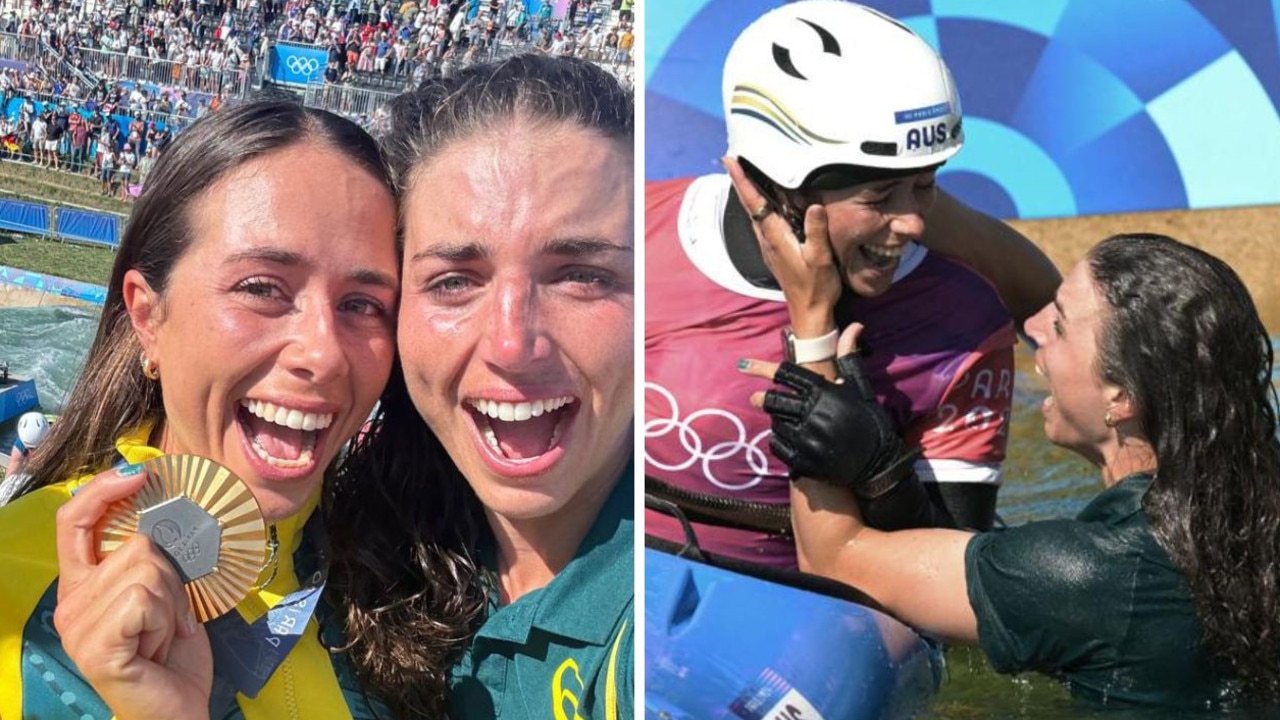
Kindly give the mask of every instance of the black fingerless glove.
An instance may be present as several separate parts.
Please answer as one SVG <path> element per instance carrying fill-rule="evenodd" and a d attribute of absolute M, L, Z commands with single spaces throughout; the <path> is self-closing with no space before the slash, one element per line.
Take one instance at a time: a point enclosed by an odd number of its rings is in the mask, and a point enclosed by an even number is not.
<path fill-rule="evenodd" d="M 773 380 L 792 389 L 794 393 L 771 390 L 765 394 L 764 409 L 771 415 L 773 434 L 771 445 L 772 453 L 790 468 L 792 478 L 807 477 L 851 489 L 858 499 L 865 521 L 872 526 L 886 531 L 916 527 L 953 527 L 948 514 L 931 501 L 915 474 L 914 465 L 920 451 L 908 448 L 875 398 L 855 353 L 837 358 L 837 373 L 843 382 L 833 383 L 813 372 L 788 362 L 780 366 Z"/>
<path fill-rule="evenodd" d="M 790 467 L 792 477 L 807 477 L 850 488 L 862 499 L 875 498 L 891 490 L 904 472 L 910 473 L 915 454 L 909 451 L 893 427 L 891 420 L 875 399 L 855 354 L 847 354 L 837 359 L 837 370 L 842 382 L 833 383 L 813 372 L 788 362 L 778 368 L 773 381 L 793 389 L 795 393 L 772 390 L 765 394 L 764 408 L 772 417 L 773 434 L 771 448 L 775 456 Z"/>

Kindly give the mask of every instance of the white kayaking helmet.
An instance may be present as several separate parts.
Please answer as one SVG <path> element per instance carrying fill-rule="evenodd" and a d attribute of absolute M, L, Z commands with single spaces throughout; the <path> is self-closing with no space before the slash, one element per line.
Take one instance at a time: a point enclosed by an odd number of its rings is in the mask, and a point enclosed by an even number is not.
<path fill-rule="evenodd" d="M 37 447 L 48 434 L 50 427 L 48 421 L 42 413 L 36 412 L 27 412 L 20 417 L 17 424 L 17 434 L 23 445 L 30 449 Z"/>
<path fill-rule="evenodd" d="M 949 70 L 931 46 L 903 24 L 871 8 L 839 0 L 804 0 L 779 7 L 758 18 L 737 37 L 726 59 L 721 89 L 728 132 L 728 154 L 741 159 L 780 186 L 797 190 L 820 169 L 838 166 L 905 172 L 940 165 L 958 151 L 963 143 L 960 101 Z"/>

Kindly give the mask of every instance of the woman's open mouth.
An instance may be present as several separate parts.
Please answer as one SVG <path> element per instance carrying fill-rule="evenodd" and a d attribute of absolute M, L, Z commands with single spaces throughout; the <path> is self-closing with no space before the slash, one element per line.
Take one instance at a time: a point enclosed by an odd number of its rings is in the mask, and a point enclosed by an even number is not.
<path fill-rule="evenodd" d="M 463 402 L 474 422 L 481 443 L 492 461 L 505 469 L 513 465 L 543 465 L 538 460 L 546 460 L 548 465 L 562 454 L 557 452 L 580 406 L 574 397 L 566 395 L 540 399 L 512 402 L 481 398 L 469 398 Z"/>
<path fill-rule="evenodd" d="M 890 247 L 881 245 L 863 244 L 858 249 L 861 256 L 870 267 L 881 270 L 892 267 L 902 256 L 906 246 Z"/>
<path fill-rule="evenodd" d="M 334 420 L 334 414 L 309 412 L 261 400 L 244 399 L 236 416 L 255 458 L 270 467 L 287 472 L 311 468 L 315 462 L 316 448 L 322 446 L 327 430 Z"/>

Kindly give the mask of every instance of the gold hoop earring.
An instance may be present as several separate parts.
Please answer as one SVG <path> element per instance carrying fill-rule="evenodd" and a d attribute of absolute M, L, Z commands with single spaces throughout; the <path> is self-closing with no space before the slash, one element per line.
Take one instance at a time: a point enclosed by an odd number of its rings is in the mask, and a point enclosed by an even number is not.
<path fill-rule="evenodd" d="M 155 361 L 148 358 L 145 353 L 141 353 L 140 361 L 142 374 L 148 379 L 154 381 L 160 379 L 160 371 L 158 365 Z"/>
<path fill-rule="evenodd" d="M 1116 424 L 1109 410 L 1104 414 L 1104 424 L 1109 428 L 1114 428 Z"/>

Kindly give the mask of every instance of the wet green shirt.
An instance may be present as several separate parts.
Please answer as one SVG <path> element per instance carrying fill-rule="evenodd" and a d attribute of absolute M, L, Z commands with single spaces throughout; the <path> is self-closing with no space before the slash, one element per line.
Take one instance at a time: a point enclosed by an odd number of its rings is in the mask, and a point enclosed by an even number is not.
<path fill-rule="evenodd" d="M 970 602 L 977 618 L 980 644 L 996 670 L 1005 673 L 1034 670 L 1064 677 L 1075 695 L 1091 700 L 1173 706 L 1202 706 L 1219 698 L 1229 676 L 1201 644 L 1202 630 L 1185 578 L 1156 541 L 1141 502 L 1153 479 L 1148 475 L 1132 475 L 1101 493 L 1073 520 L 1045 521 L 976 536 L 966 548 L 966 577 Z"/>
<path fill-rule="evenodd" d="M 451 717 L 460 720 L 499 718 L 503 720 L 608 720 L 633 717 L 634 485 L 630 463 L 608 498 L 573 559 L 546 587 L 527 593 L 508 606 L 493 609 L 451 677 Z"/>

